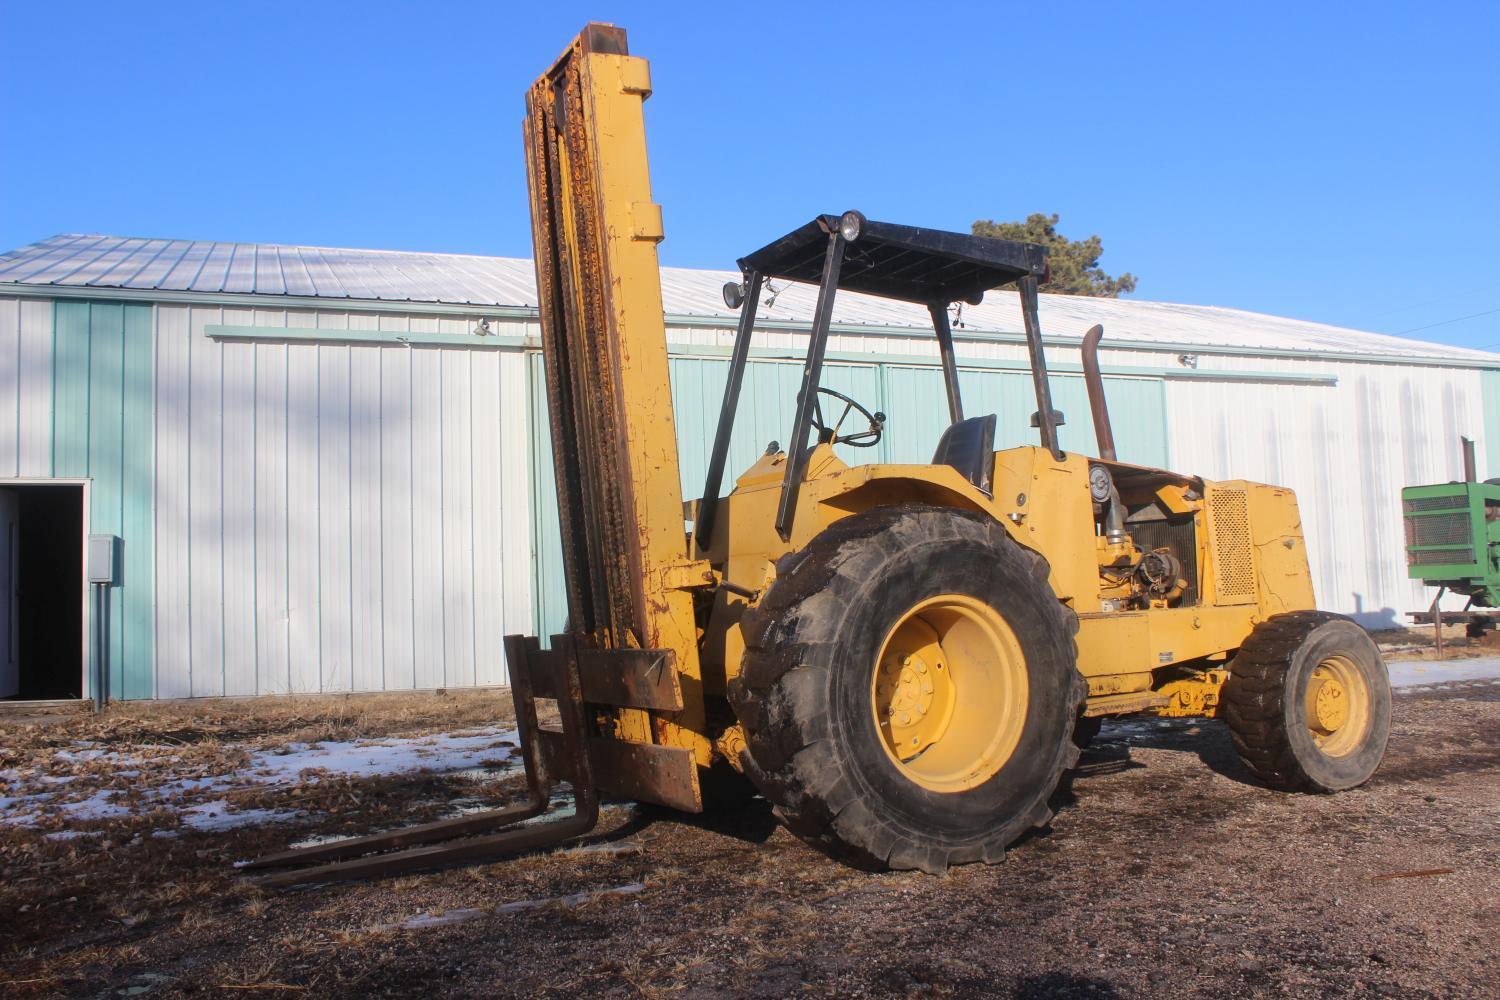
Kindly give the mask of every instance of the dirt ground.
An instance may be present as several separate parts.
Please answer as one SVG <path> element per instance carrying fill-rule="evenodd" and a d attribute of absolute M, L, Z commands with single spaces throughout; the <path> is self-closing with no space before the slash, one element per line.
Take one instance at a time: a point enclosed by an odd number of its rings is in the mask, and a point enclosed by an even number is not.
<path fill-rule="evenodd" d="M 1435 660 L 1435 634 L 1431 624 L 1380 630 L 1370 633 L 1387 660 Z M 1480 657 L 1492 657 L 1500 653 L 1500 630 L 1490 630 L 1480 637 L 1468 637 L 1467 623 L 1461 620 L 1456 624 L 1446 621 L 1443 627 L 1444 659 L 1464 659 Z"/>
<path fill-rule="evenodd" d="M 945 877 L 855 872 L 817 854 L 774 825 L 763 803 L 705 820 L 615 805 L 586 848 L 370 883 L 270 892 L 237 875 L 232 864 L 313 834 L 363 832 L 444 814 L 452 799 L 506 798 L 518 781 L 499 759 L 461 772 L 297 781 L 234 792 L 228 809 L 295 812 L 297 820 L 195 831 L 175 800 L 112 818 L 39 817 L 34 826 L 0 825 L 0 994 L 8 996 L 794 996 L 1494 996 L 1500 961 L 1500 682 L 1474 682 L 1397 698 L 1389 758 L 1365 788 L 1333 797 L 1277 794 L 1253 783 L 1236 759 L 1220 723 L 1146 721 L 1111 723 L 1084 757 L 1050 829 L 1016 846 L 1002 866 L 957 868 Z M 66 778 L 67 795 L 128 801 L 148 779 L 81 751 L 107 747 L 178 775 L 208 775 L 291 743 L 458 731 L 504 721 L 508 696 L 481 691 L 453 697 L 418 696 L 113 707 L 103 718 L 79 717 L 43 725 L 0 721 L 0 766 L 14 787 Z"/>

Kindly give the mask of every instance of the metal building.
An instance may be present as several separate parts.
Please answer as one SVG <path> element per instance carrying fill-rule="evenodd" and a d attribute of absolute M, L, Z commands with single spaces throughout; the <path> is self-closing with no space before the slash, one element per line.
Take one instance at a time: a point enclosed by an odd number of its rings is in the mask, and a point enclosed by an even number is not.
<path fill-rule="evenodd" d="M 503 683 L 502 634 L 556 631 L 564 617 L 530 261 L 468 256 L 63 235 L 0 256 L 0 546 L 0 696 L 87 695 L 94 618 L 82 572 L 85 534 L 118 536 L 119 578 L 106 592 L 106 655 L 113 697 L 139 698 L 452 687 Z M 1094 322 L 1105 326 L 1104 364 L 1120 459 L 1210 477 L 1288 484 L 1300 497 L 1319 604 L 1383 626 L 1431 600 L 1405 578 L 1399 488 L 1460 476 L 1460 434 L 1480 439 L 1480 475 L 1500 474 L 1500 356 L 1222 308 L 1044 295 L 1041 309 L 1066 447 L 1091 452 L 1094 440 L 1078 362 L 1078 340 Z M 838 299 L 824 380 L 889 415 L 887 440 L 854 460 L 926 461 L 947 419 L 935 345 L 921 309 L 850 294 Z M 734 320 L 719 293 L 730 272 L 666 268 L 662 275 L 685 494 L 697 496 L 719 403 Z M 772 440 L 786 440 L 813 301 L 811 289 L 773 285 L 764 301 L 730 466 L 743 468 Z M 1030 441 L 1031 390 L 1013 294 L 995 292 L 953 314 L 967 409 L 1000 414 L 1000 446 Z"/>

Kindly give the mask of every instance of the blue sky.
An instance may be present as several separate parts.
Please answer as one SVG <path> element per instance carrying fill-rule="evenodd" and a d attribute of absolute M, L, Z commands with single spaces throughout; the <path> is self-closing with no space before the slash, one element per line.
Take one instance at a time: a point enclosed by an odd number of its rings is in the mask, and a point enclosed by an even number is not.
<path fill-rule="evenodd" d="M 419 3 L 91 3 L 0 0 L 0 249 L 69 231 L 529 256 L 530 244 L 519 127 L 524 89 L 589 18 L 627 27 L 633 53 L 651 58 L 655 93 L 646 106 L 654 185 L 666 217 L 665 264 L 720 267 L 819 212 L 859 208 L 872 217 L 943 228 L 1058 211 L 1065 234 L 1104 237 L 1106 270 L 1139 275 L 1136 297 L 1239 307 L 1462 345 L 1500 349 L 1500 4 L 1394 4 L 831 4 Z"/>

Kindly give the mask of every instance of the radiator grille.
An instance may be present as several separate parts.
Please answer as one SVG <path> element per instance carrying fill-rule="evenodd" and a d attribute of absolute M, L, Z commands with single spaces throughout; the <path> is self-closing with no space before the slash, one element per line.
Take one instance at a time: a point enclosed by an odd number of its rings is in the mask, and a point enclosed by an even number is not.
<path fill-rule="evenodd" d="M 1127 523 L 1127 528 L 1135 544 L 1145 553 L 1161 548 L 1169 548 L 1180 562 L 1187 585 L 1179 601 L 1179 606 L 1191 606 L 1199 604 L 1197 558 L 1197 547 L 1193 515 L 1185 515 L 1165 520 L 1154 520 Z"/>
<path fill-rule="evenodd" d="M 1249 528 L 1247 492 L 1236 489 L 1215 489 L 1208 494 L 1207 503 L 1214 549 L 1214 569 L 1216 601 L 1220 604 L 1246 603 L 1255 597 L 1254 565 Z"/>
<path fill-rule="evenodd" d="M 1475 562 L 1474 550 L 1470 548 L 1459 549 L 1421 550 L 1408 552 L 1408 563 L 1413 566 L 1443 564 L 1466 564 Z"/>
<path fill-rule="evenodd" d="M 1405 519 L 1406 545 L 1411 546 L 1471 544 L 1471 528 L 1469 514 L 1467 510 L 1451 514 L 1410 517 Z"/>
<path fill-rule="evenodd" d="M 1403 508 L 1406 513 L 1424 511 L 1450 509 L 1464 509 L 1468 503 L 1466 495 L 1457 495 L 1415 498 L 1403 500 Z"/>

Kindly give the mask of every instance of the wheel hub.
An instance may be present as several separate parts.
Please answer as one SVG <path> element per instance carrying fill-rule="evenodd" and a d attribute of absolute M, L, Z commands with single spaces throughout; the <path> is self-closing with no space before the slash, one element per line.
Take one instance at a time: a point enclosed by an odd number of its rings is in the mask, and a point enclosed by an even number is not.
<path fill-rule="evenodd" d="M 1331 656 L 1320 662 L 1309 677 L 1303 703 L 1308 731 L 1317 747 L 1328 756 L 1340 756 L 1349 752 L 1358 744 L 1368 723 L 1370 713 L 1368 688 L 1354 663 L 1343 656 Z"/>
<path fill-rule="evenodd" d="M 1326 733 L 1334 733 L 1346 722 L 1348 715 L 1348 702 L 1347 693 L 1342 685 L 1335 679 L 1315 679 L 1316 689 L 1311 695 L 1314 706 L 1313 717 L 1314 727 Z"/>
<path fill-rule="evenodd" d="M 942 736 L 950 721 L 956 694 L 946 659 L 933 629 L 920 619 L 911 619 L 894 635 L 880 664 L 876 686 L 877 704 L 884 703 L 889 742 L 900 759 L 908 760 L 920 754 Z"/>
<path fill-rule="evenodd" d="M 884 642 L 871 674 L 872 713 L 885 749 L 908 778 L 934 791 L 957 792 L 981 784 L 1001 768 L 1016 746 L 1026 716 L 1028 683 L 1024 657 L 1014 634 L 999 613 L 971 597 L 949 594 L 924 600 L 903 614 Z"/>

